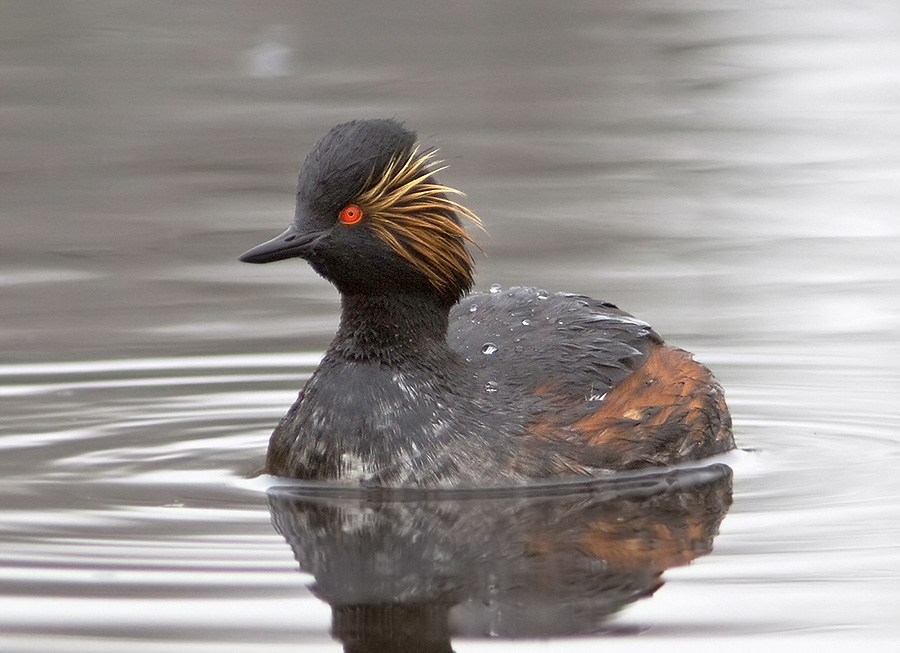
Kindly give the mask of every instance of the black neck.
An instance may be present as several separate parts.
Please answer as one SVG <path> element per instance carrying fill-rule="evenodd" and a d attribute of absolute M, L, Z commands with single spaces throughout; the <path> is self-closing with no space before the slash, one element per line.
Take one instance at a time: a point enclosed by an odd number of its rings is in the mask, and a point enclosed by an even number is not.
<path fill-rule="evenodd" d="M 341 323 L 329 352 L 347 359 L 397 364 L 410 359 L 429 362 L 452 355 L 446 341 L 449 308 L 435 298 L 425 295 L 392 294 L 388 295 L 342 295 Z"/>

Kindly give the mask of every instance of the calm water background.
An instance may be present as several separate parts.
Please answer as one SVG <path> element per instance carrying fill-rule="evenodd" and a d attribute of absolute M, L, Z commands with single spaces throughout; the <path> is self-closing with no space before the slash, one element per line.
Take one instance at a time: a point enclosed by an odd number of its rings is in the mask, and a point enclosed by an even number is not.
<path fill-rule="evenodd" d="M 711 555 L 667 573 L 664 588 L 615 617 L 603 639 L 521 642 L 474 638 L 454 641 L 455 650 L 684 650 L 715 643 L 754 650 L 768 642 L 891 650 L 900 634 L 900 208 L 900 11 L 896 3 L 652 1 L 630 2 L 329 2 L 20 2 L 0 5 L 0 651 L 333 651 L 329 608 L 310 593 L 289 548 L 270 523 L 264 479 L 245 479 L 261 462 L 269 431 L 312 369 L 337 325 L 337 295 L 302 262 L 258 267 L 238 264 L 237 255 L 289 222 L 297 167 L 309 146 L 334 123 L 356 117 L 397 116 L 439 147 L 452 166 L 443 179 L 467 192 L 471 206 L 486 222 L 478 286 L 525 284 L 589 294 L 619 303 L 712 367 L 726 387 L 742 451 L 725 460 L 735 469 L 734 502 Z"/>

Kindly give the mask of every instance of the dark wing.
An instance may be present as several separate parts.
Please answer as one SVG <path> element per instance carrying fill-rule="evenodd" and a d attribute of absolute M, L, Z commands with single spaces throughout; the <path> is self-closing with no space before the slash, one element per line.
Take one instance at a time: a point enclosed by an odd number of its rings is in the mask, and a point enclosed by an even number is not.
<path fill-rule="evenodd" d="M 601 396 L 617 385 L 643 363 L 651 344 L 663 342 L 650 326 L 608 303 L 577 295 L 559 293 L 551 294 L 532 288 L 512 288 L 505 291 L 469 295 L 452 309 L 448 339 L 451 347 L 466 358 L 469 367 L 486 384 L 493 382 L 500 390 L 517 389 L 540 394 L 543 388 L 588 399 L 593 396 Z"/>
<path fill-rule="evenodd" d="M 593 469 L 627 469 L 693 460 L 733 448 L 730 419 L 721 388 L 709 371 L 686 352 L 666 345 L 650 326 L 607 303 L 576 295 L 546 293 L 535 289 L 514 288 L 504 292 L 470 296 L 453 310 L 449 339 L 452 347 L 465 356 L 471 369 L 488 388 L 511 394 L 510 401 L 518 401 L 525 425 L 517 462 L 523 473 L 532 476 Z"/>

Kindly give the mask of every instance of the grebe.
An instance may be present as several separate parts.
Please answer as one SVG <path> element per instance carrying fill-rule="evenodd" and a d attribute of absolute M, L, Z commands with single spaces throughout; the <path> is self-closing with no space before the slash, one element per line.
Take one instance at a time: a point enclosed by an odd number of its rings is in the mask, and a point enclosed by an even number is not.
<path fill-rule="evenodd" d="M 667 465 L 700 459 L 735 447 L 722 387 L 707 369 L 682 350 L 667 345 L 651 327 L 609 303 L 577 295 L 522 288 L 471 294 L 474 267 L 463 219 L 480 226 L 479 218 L 453 198 L 462 194 L 435 181 L 440 168 L 433 151 L 420 148 L 416 134 L 392 119 L 375 119 L 341 123 L 322 138 L 307 157 L 300 171 L 294 220 L 283 234 L 242 254 L 241 261 L 260 264 L 299 256 L 336 287 L 341 296 L 340 328 L 320 364 L 270 438 L 265 471 L 270 474 L 308 480 L 334 480 L 370 486 L 496 486 Z"/>

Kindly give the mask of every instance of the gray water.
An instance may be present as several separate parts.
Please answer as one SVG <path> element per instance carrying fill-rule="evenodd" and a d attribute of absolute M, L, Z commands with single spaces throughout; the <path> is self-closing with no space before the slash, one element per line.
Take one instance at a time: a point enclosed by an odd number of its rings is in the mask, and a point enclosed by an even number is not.
<path fill-rule="evenodd" d="M 766 645 L 893 650 L 900 632 L 900 337 L 900 12 L 894 3 L 653 1 L 548 3 L 544 2 L 85 2 L 7 2 L 0 10 L 0 651 L 339 651 L 343 617 L 326 602 L 372 572 L 418 597 L 437 567 L 469 592 L 451 611 L 448 633 L 456 651 L 681 650 L 714 643 L 749 651 Z M 566 495 L 591 519 L 556 529 L 573 510 L 556 497 L 489 497 L 381 504 L 309 489 L 299 497 L 254 474 L 261 465 L 268 434 L 318 360 L 337 324 L 337 294 L 302 263 L 242 266 L 236 256 L 289 223 L 297 166 L 316 139 L 339 120 L 379 116 L 402 118 L 451 163 L 442 180 L 464 190 L 490 233 L 480 236 L 478 287 L 526 285 L 584 293 L 618 303 L 714 369 L 726 389 L 741 450 L 722 459 L 734 472 L 733 487 L 691 504 L 690 486 L 669 522 L 654 511 L 671 499 L 574 491 Z M 557 593 L 623 565 L 633 573 L 660 572 L 665 583 L 649 599 L 567 594 L 552 606 L 510 550 L 525 527 L 531 545 L 557 537 L 535 557 L 552 566 Z M 679 544 L 678 553 L 638 558 L 590 548 L 632 519 L 643 542 Z M 455 524 L 488 522 L 500 515 L 482 546 L 450 539 Z M 342 558 L 360 544 L 340 534 L 373 531 L 381 528 L 380 556 Z M 470 557 L 492 563 L 463 582 Z M 308 525 L 337 523 L 335 541 Z M 423 540 L 437 549 L 404 549 Z"/>

